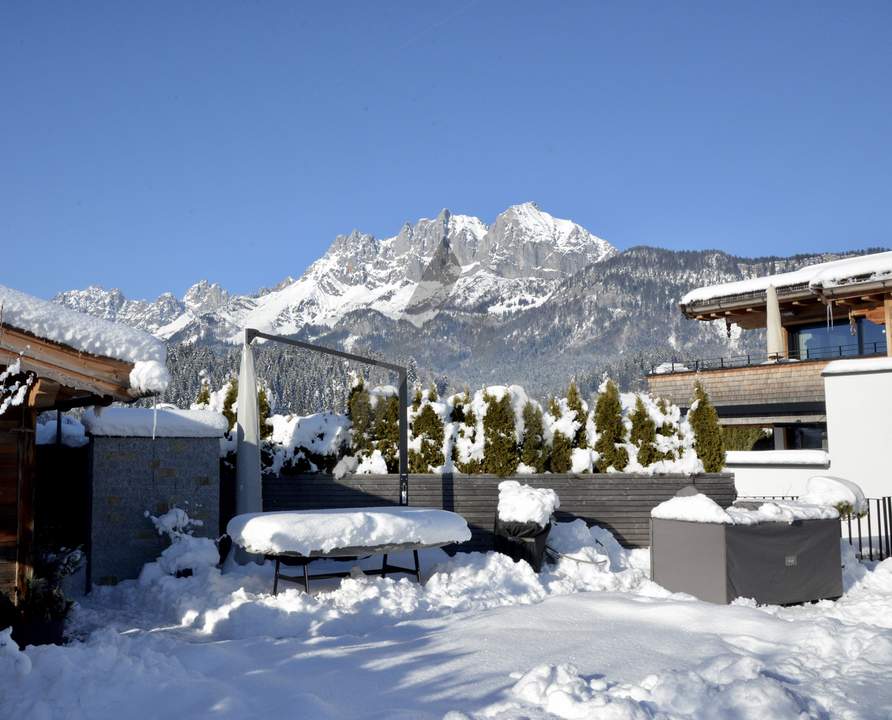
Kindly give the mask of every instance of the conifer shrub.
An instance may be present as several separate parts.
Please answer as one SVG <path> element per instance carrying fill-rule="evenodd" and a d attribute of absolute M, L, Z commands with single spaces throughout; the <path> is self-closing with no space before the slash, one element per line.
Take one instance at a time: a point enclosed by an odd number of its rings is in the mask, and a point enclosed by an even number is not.
<path fill-rule="evenodd" d="M 599 455 L 596 466 L 598 472 L 606 472 L 611 467 L 618 471 L 624 470 L 629 460 L 626 448 L 616 446 L 625 440 L 625 430 L 622 420 L 622 409 L 618 387 L 612 380 L 607 380 L 605 389 L 598 397 L 595 412 L 595 423 L 598 436 L 595 448 Z"/>
<path fill-rule="evenodd" d="M 206 380 L 203 380 L 198 394 L 196 398 L 195 403 L 201 405 L 209 405 L 211 399 L 210 394 L 210 387 Z"/>
<path fill-rule="evenodd" d="M 635 407 L 630 417 L 632 425 L 630 432 L 630 442 L 638 448 L 637 458 L 639 464 L 646 467 L 662 458 L 655 445 L 656 437 L 656 425 L 649 414 L 640 395 L 636 399 Z"/>
<path fill-rule="evenodd" d="M 453 405 L 450 416 L 450 421 L 454 423 L 463 423 L 465 420 L 465 407 L 470 405 L 471 400 L 469 390 L 466 388 L 463 394 L 457 395 L 453 398 Z"/>
<path fill-rule="evenodd" d="M 512 474 L 516 471 L 519 457 L 516 436 L 516 422 L 509 395 L 506 391 L 499 400 L 487 393 L 484 397 L 487 408 L 483 421 L 484 435 L 484 471 L 502 477 Z"/>
<path fill-rule="evenodd" d="M 439 396 L 436 385 L 432 383 L 429 387 L 428 398 L 429 402 L 438 402 Z"/>
<path fill-rule="evenodd" d="M 549 468 L 552 473 L 566 473 L 570 471 L 572 467 L 572 451 L 573 449 L 571 440 L 560 431 L 555 431 L 553 435 L 552 443 L 549 460 Z"/>
<path fill-rule="evenodd" d="M 588 446 L 586 434 L 586 424 L 587 414 L 585 410 L 575 381 L 571 381 L 568 388 L 566 400 L 568 409 L 575 413 L 575 419 L 580 425 L 576 432 L 572 442 L 574 448 L 585 448 Z"/>
<path fill-rule="evenodd" d="M 412 408 L 417 412 L 421 406 L 423 398 L 421 388 L 416 385 L 414 392 L 412 403 Z"/>
<path fill-rule="evenodd" d="M 417 452 L 414 448 L 409 450 L 409 470 L 413 473 L 429 473 L 432 468 L 442 466 L 445 461 L 442 449 L 444 438 L 444 428 L 439 416 L 429 404 L 425 404 L 415 417 L 413 424 L 413 437 L 420 440 L 420 448 Z"/>
<path fill-rule="evenodd" d="M 745 426 L 721 426 L 724 450 L 729 451 L 748 451 L 752 450 L 756 443 L 765 436 L 765 432 L 761 427 Z"/>
<path fill-rule="evenodd" d="M 537 473 L 545 472 L 548 455 L 543 436 L 543 416 L 541 408 L 535 403 L 528 401 L 523 409 L 524 430 L 523 441 L 521 451 L 521 462 L 528 466 L 535 468 Z"/>
<path fill-rule="evenodd" d="M 258 414 L 260 435 L 261 439 L 268 439 L 272 434 L 273 427 L 268 423 L 271 413 L 271 409 L 266 389 L 261 386 L 258 391 Z"/>
<path fill-rule="evenodd" d="M 350 390 L 347 412 L 352 424 L 352 454 L 357 455 L 371 452 L 373 447 L 371 435 L 373 418 L 370 397 L 363 381 L 360 379 Z"/>
<path fill-rule="evenodd" d="M 548 412 L 553 418 L 558 419 L 561 417 L 561 412 L 560 404 L 557 398 L 553 396 L 550 396 L 548 402 Z"/>
<path fill-rule="evenodd" d="M 694 432 L 695 437 L 694 448 L 704 467 L 704 471 L 710 473 L 719 472 L 723 469 L 725 462 L 725 453 L 721 428 L 719 424 L 717 413 L 701 383 L 696 381 L 694 391 L 694 400 L 688 414 L 688 420 Z"/>
<path fill-rule="evenodd" d="M 379 450 L 386 463 L 388 472 L 395 473 L 399 471 L 399 400 L 396 396 L 380 397 L 376 405 L 373 419 L 372 432 L 374 439 L 374 447 Z"/>
<path fill-rule="evenodd" d="M 224 399 L 222 413 L 226 418 L 229 424 L 230 431 L 235 427 L 237 419 L 237 413 L 234 409 L 238 396 L 238 379 L 234 378 L 230 380 Z"/>

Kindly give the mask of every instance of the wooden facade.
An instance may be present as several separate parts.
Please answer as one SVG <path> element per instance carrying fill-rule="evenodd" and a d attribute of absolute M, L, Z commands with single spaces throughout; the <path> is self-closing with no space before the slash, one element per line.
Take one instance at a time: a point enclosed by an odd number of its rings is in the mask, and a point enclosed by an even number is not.
<path fill-rule="evenodd" d="M 107 405 L 114 401 L 130 402 L 138 396 L 129 388 L 129 375 L 133 365 L 116 359 L 91 355 L 4 324 L 0 328 L 0 370 L 5 370 L 14 360 L 19 360 L 22 372 L 35 374 L 34 378 L 22 405 L 10 406 L 0 418 L 0 593 L 8 594 L 16 603 L 21 598 L 33 573 L 34 539 L 35 529 L 36 423 L 39 412 L 95 405 Z"/>

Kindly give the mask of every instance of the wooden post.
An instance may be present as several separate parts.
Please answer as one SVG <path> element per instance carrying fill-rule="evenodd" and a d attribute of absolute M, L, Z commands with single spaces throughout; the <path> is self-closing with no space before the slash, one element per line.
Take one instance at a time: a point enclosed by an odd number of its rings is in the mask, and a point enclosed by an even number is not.
<path fill-rule="evenodd" d="M 892 293 L 884 298 L 884 305 L 885 327 L 886 334 L 887 356 L 892 357 Z"/>

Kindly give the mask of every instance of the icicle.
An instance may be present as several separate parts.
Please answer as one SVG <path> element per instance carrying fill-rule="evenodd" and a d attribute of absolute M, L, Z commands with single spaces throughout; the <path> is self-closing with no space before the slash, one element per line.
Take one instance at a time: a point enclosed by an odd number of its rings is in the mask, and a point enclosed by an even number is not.
<path fill-rule="evenodd" d="M 827 329 L 828 331 L 833 328 L 832 300 L 828 300 L 826 307 L 826 315 Z"/>
<path fill-rule="evenodd" d="M 153 398 L 153 417 L 152 436 L 153 442 L 156 438 L 157 418 L 157 394 Z"/>

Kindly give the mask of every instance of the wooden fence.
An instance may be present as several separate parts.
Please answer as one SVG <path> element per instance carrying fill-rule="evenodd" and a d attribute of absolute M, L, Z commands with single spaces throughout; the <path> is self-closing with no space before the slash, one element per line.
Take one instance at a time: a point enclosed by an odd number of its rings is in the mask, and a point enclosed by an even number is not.
<path fill-rule="evenodd" d="M 560 521 L 581 518 L 588 524 L 608 528 L 625 547 L 645 547 L 649 545 L 650 510 L 657 504 L 672 497 L 683 486 L 694 485 L 725 508 L 736 499 L 733 474 L 671 475 L 650 476 L 620 473 L 571 475 L 564 474 L 516 476 L 512 478 L 535 487 L 553 488 L 562 502 L 557 517 Z M 399 504 L 399 479 L 397 475 L 355 475 L 336 480 L 331 476 L 322 474 L 266 476 L 263 483 L 264 510 L 315 509 L 339 507 L 385 506 Z M 498 483 L 504 479 L 491 475 L 412 475 L 409 482 L 409 505 L 441 508 L 459 513 L 469 522 L 473 535 L 472 540 L 460 546 L 460 550 L 487 550 L 492 548 L 492 531 L 498 499 Z"/>

